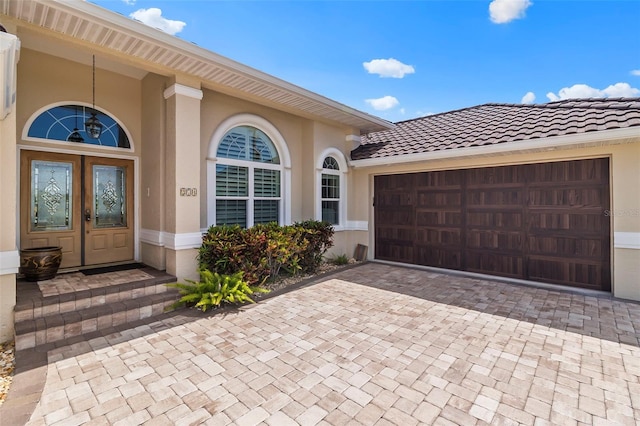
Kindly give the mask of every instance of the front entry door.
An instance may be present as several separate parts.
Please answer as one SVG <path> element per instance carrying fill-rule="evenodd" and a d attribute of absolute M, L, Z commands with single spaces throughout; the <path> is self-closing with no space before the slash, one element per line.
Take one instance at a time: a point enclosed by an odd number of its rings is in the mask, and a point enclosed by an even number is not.
<path fill-rule="evenodd" d="M 132 260 L 134 256 L 133 195 L 133 161 L 126 160 L 29 151 L 21 151 L 21 248 L 49 246 L 61 246 L 63 254 L 61 267 L 66 268 Z"/>

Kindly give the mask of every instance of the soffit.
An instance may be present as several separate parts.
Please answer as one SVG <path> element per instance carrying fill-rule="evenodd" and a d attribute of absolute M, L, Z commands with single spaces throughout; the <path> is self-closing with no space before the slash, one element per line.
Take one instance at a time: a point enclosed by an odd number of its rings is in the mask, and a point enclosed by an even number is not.
<path fill-rule="evenodd" d="M 78 40 L 102 50 L 107 50 L 119 56 L 123 55 L 129 58 L 130 65 L 122 65 L 125 75 L 141 77 L 149 70 L 166 75 L 182 75 L 200 80 L 203 86 L 304 116 L 358 129 L 363 133 L 392 128 L 393 124 L 374 116 L 354 109 L 232 60 L 88 2 L 77 0 L 0 0 L 0 13 L 30 24 L 35 27 Z M 47 47 L 27 40 L 29 49 L 43 50 Z M 115 61 L 111 66 L 116 68 Z"/>

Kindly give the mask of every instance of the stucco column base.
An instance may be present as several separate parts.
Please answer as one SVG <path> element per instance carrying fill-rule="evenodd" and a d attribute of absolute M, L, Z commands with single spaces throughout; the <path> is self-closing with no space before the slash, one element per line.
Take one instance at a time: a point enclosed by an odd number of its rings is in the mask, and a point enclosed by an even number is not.
<path fill-rule="evenodd" d="M 640 280 L 640 250 L 636 249 L 630 249 L 616 248 L 614 254 L 614 258 L 613 295 L 619 298 L 640 301 L 640 287 L 638 284 Z"/>
<path fill-rule="evenodd" d="M 198 249 L 187 249 L 179 250 L 165 249 L 166 259 L 166 269 L 167 273 L 174 275 L 181 281 L 185 279 L 189 279 L 199 281 L 197 256 L 198 254 Z"/>
<path fill-rule="evenodd" d="M 14 309 L 16 302 L 16 274 L 9 274 L 7 275 L 0 275 L 0 343 L 14 339 Z"/>

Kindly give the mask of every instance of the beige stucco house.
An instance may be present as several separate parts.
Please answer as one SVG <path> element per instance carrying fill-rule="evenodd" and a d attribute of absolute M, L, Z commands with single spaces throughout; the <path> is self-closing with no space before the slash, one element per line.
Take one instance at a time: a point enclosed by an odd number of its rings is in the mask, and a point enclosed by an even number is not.
<path fill-rule="evenodd" d="M 203 230 L 216 223 L 238 223 L 246 226 L 275 220 L 283 224 L 314 218 L 335 223 L 335 253 L 352 254 L 357 244 L 369 246 L 368 258 L 603 290 L 618 297 L 640 300 L 640 106 L 638 100 L 618 102 L 629 114 L 618 120 L 600 117 L 603 110 L 617 111 L 615 101 L 558 107 L 531 106 L 531 111 L 573 111 L 564 123 L 544 127 L 545 115 L 529 116 L 515 106 L 492 113 L 479 108 L 393 124 L 321 96 L 84 1 L 0 0 L 0 23 L 5 28 L 0 119 L 0 341 L 11 339 L 20 248 L 54 245 L 63 247 L 63 268 L 79 268 L 108 263 L 138 261 L 183 278 L 196 276 L 196 255 Z M 584 114 L 595 121 L 572 127 Z M 544 129 L 518 134 L 531 123 Z M 460 128 L 466 136 L 450 133 Z"/>

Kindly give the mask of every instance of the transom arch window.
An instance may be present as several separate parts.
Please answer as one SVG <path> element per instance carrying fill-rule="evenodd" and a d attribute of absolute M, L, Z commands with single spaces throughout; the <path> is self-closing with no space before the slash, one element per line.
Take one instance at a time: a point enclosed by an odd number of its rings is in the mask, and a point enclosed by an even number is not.
<path fill-rule="evenodd" d="M 319 195 L 317 202 L 316 215 L 316 219 L 328 222 L 340 229 L 346 225 L 346 180 L 345 176 L 348 170 L 347 163 L 342 153 L 338 150 L 334 148 L 330 148 L 321 153 L 317 166 L 317 192 Z"/>
<path fill-rule="evenodd" d="M 101 146 L 127 149 L 131 149 L 131 143 L 126 131 L 114 118 L 107 114 L 84 105 L 74 104 L 63 104 L 48 107 L 33 116 L 27 126 L 25 138 L 33 138 Z M 89 137 L 85 130 L 84 124 L 90 117 L 93 112 L 104 127 L 99 138 Z"/>
<path fill-rule="evenodd" d="M 265 121 L 251 115 L 252 120 L 247 121 L 246 114 L 241 121 L 238 116 L 226 121 L 215 133 L 210 145 L 207 169 L 208 192 L 208 224 L 223 225 L 239 225 L 243 227 L 250 227 L 256 224 L 274 222 L 281 224 L 290 223 L 290 200 L 286 189 L 290 187 L 290 167 L 287 147 L 278 131 Z"/>

